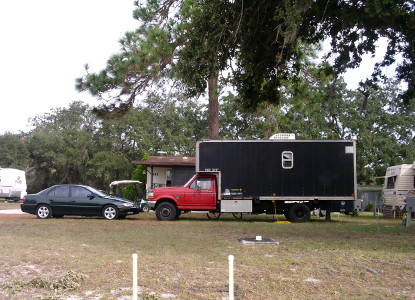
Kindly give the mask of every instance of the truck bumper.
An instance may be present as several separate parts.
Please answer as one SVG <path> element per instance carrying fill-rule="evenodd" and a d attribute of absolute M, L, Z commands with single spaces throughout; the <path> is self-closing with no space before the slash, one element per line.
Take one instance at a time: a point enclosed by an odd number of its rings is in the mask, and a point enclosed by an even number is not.
<path fill-rule="evenodd" d="M 150 209 L 154 209 L 156 205 L 156 202 L 158 201 L 148 201 L 148 204 L 146 205 L 148 205 Z"/>

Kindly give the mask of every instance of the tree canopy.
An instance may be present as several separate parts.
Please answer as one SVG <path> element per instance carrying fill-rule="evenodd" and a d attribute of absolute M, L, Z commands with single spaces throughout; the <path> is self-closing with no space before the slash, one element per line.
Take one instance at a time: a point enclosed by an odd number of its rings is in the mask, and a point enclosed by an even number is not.
<path fill-rule="evenodd" d="M 331 40 L 330 58 L 334 61 L 332 66 L 326 64 L 326 71 L 339 75 L 349 68 L 355 68 L 361 63 L 362 54 L 376 52 L 376 42 L 382 37 L 386 38 L 388 45 L 384 59 L 376 65 L 372 77 L 365 85 L 374 87 L 384 79 L 383 68 L 397 63 L 396 79 L 407 84 L 400 97 L 407 103 L 414 100 L 415 92 L 415 2 L 411 0 L 339 0 L 335 1 L 321 0 L 274 1 L 263 0 L 245 1 L 211 0 L 198 1 L 178 0 L 150 0 L 141 4 L 137 1 L 134 16 L 139 22 L 139 28 L 134 32 L 127 33 L 121 41 L 121 52 L 111 57 L 106 68 L 97 74 L 89 74 L 77 80 L 77 89 L 88 91 L 104 99 L 104 95 L 112 95 L 107 108 L 118 108 L 122 111 L 131 107 L 138 96 L 148 88 L 160 82 L 162 78 L 174 78 L 184 85 L 188 95 L 196 95 L 205 92 L 209 80 L 219 71 L 236 90 L 244 107 L 253 108 L 264 102 L 279 103 L 282 98 L 287 80 L 295 82 L 302 76 L 299 62 L 305 53 L 303 45 L 319 44 L 326 40 Z"/>

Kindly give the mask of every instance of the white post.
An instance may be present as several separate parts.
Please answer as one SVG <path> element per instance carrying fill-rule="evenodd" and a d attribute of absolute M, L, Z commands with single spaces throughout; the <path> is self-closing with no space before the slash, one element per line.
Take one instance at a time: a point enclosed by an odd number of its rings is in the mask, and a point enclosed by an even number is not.
<path fill-rule="evenodd" d="M 229 261 L 229 300 L 234 300 L 234 269 L 233 271 L 234 266 L 233 265 L 234 261 L 234 257 L 233 255 L 229 255 L 228 259 Z"/>
<path fill-rule="evenodd" d="M 133 260 L 133 300 L 137 300 L 138 294 L 138 275 L 137 268 L 138 254 L 134 253 L 132 256 Z"/>

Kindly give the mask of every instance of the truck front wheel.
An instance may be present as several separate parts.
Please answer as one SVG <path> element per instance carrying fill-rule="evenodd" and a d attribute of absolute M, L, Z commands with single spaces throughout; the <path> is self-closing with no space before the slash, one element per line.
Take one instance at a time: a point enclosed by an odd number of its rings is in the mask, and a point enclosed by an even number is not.
<path fill-rule="evenodd" d="M 288 213 L 288 219 L 292 222 L 299 223 L 303 223 L 309 221 L 310 217 L 310 210 L 308 206 L 304 204 L 296 203 L 289 208 Z"/>
<path fill-rule="evenodd" d="M 174 220 L 178 217 L 177 212 L 177 210 L 174 204 L 168 202 L 164 202 L 160 204 L 159 204 L 156 209 L 156 215 L 159 221 L 170 221 Z"/>

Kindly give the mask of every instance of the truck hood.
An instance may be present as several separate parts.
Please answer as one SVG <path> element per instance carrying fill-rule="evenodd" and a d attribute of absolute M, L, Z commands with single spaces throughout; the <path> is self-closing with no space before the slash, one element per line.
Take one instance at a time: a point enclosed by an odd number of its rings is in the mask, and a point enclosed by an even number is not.
<path fill-rule="evenodd" d="M 163 187 L 161 188 L 157 188 L 150 190 L 157 194 L 164 193 L 172 193 L 178 191 L 176 192 L 181 192 L 187 188 L 185 187 Z"/>

